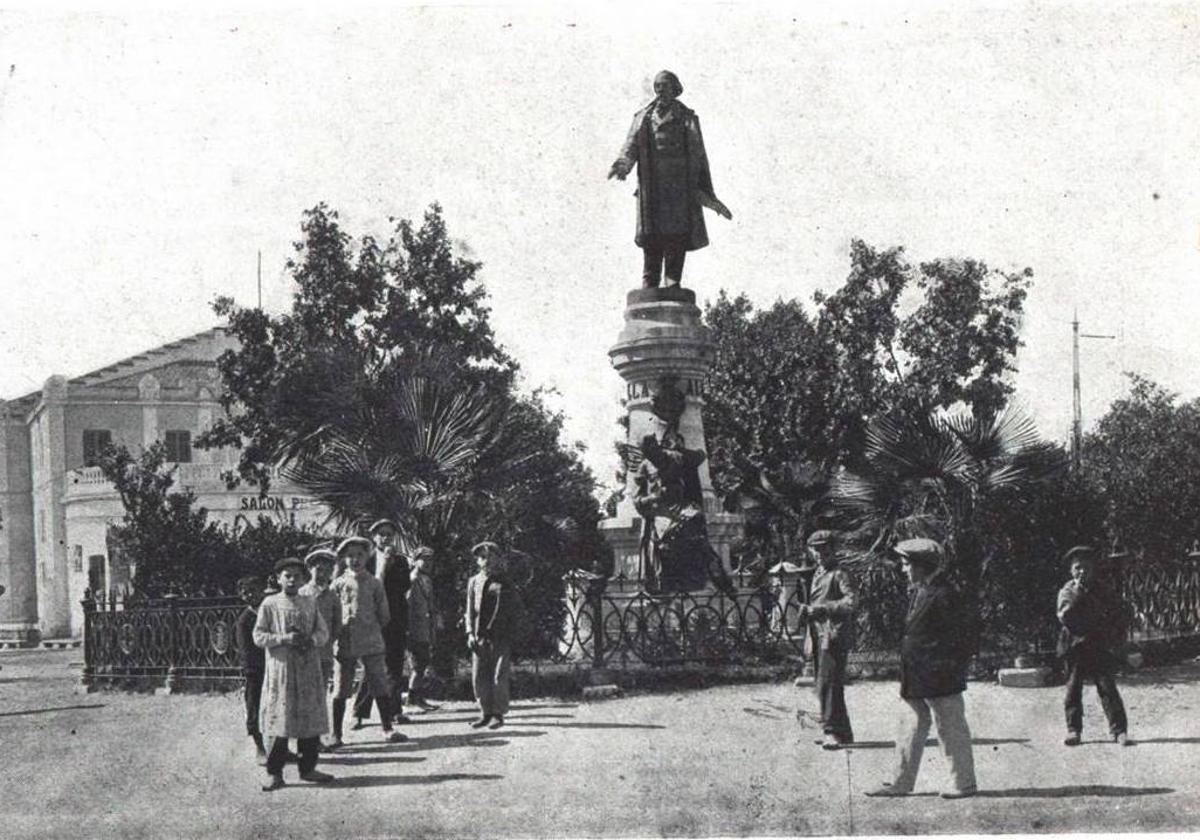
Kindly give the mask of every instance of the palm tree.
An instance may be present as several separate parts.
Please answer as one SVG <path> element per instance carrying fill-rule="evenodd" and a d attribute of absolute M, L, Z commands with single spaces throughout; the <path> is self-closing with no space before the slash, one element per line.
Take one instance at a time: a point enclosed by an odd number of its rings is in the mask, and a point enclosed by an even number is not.
<path fill-rule="evenodd" d="M 999 535 L 990 533 L 987 524 L 989 506 L 1000 503 L 1011 494 L 1022 494 L 1066 468 L 1060 449 L 1042 441 L 1030 417 L 1011 406 L 995 413 L 975 413 L 967 408 L 948 413 L 924 410 L 892 414 L 875 421 L 868 429 L 864 467 L 857 472 L 839 475 L 834 488 L 834 504 L 851 519 L 862 542 L 868 543 L 867 558 L 876 556 L 898 539 L 922 535 L 940 540 L 946 548 L 947 572 L 958 581 L 965 595 L 976 604 L 990 563 L 1001 554 Z"/>

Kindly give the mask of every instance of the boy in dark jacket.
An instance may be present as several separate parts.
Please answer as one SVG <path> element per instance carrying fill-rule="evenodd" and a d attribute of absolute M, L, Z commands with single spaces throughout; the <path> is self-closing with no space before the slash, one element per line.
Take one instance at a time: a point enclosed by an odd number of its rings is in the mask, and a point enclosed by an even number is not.
<path fill-rule="evenodd" d="M 1057 652 L 1064 658 L 1068 674 L 1064 707 L 1068 734 L 1064 741 L 1068 747 L 1081 744 L 1082 722 L 1082 690 L 1084 681 L 1090 679 L 1094 681 L 1114 741 L 1128 747 L 1126 712 L 1113 676 L 1118 661 L 1111 648 L 1122 630 L 1116 596 L 1097 577 L 1095 567 L 1096 551 L 1088 546 L 1076 546 L 1068 551 L 1064 559 L 1069 564 L 1072 578 L 1059 591 L 1056 611 L 1062 627 Z"/>
<path fill-rule="evenodd" d="M 966 688 L 966 669 L 971 653 L 969 627 L 961 596 L 943 576 L 941 544 L 929 539 L 910 539 L 899 542 L 895 548 L 912 585 L 901 648 L 901 677 L 900 692 L 905 708 L 896 743 L 897 768 L 892 782 L 866 794 L 870 796 L 905 796 L 914 790 L 925 743 L 932 723 L 936 726 L 939 744 L 949 766 L 952 787 L 941 794 L 944 799 L 971 797 L 977 792 L 970 730 L 966 720 L 963 693 Z"/>
<path fill-rule="evenodd" d="M 237 584 L 238 595 L 247 605 L 238 618 L 236 624 L 236 634 L 244 683 L 244 696 L 246 716 L 246 729 L 254 744 L 259 764 L 265 764 L 267 755 L 260 727 L 259 716 L 265 665 L 265 653 L 253 642 L 253 630 L 257 617 L 257 610 L 264 596 L 264 579 L 254 576 L 240 578 Z"/>
<path fill-rule="evenodd" d="M 466 596 L 465 620 L 467 633 L 467 645 L 472 654 L 472 676 L 474 693 L 480 706 L 481 717 L 471 723 L 472 728 L 501 728 L 508 710 L 512 644 L 519 632 L 523 619 L 523 607 L 516 589 L 506 576 L 503 554 L 495 543 L 485 542 L 475 546 L 472 551 L 480 571 L 468 580 Z"/>

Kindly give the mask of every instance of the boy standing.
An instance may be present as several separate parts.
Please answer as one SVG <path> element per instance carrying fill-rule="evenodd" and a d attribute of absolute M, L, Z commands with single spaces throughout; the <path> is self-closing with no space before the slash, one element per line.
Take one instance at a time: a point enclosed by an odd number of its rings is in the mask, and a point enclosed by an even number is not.
<path fill-rule="evenodd" d="M 310 552 L 304 559 L 312 578 L 299 590 L 301 595 L 313 598 L 329 632 L 328 640 L 320 646 L 319 653 L 323 682 L 327 691 L 332 682 L 334 674 L 334 642 L 341 630 L 341 610 L 338 598 L 330 589 L 333 571 L 337 563 L 337 555 L 329 549 L 318 549 Z M 341 745 L 341 741 L 336 739 L 328 748 L 335 748 Z"/>
<path fill-rule="evenodd" d="M 354 681 L 357 664 L 361 661 L 369 691 L 378 703 L 382 728 L 387 740 L 391 742 L 401 742 L 407 740 L 403 734 L 394 731 L 388 677 L 385 662 L 383 628 L 392 620 L 382 583 L 365 569 L 372 546 L 369 541 L 361 537 L 349 537 L 340 544 L 336 556 L 347 563 L 347 570 L 332 583 L 331 588 L 340 603 L 342 626 L 337 641 L 335 673 L 335 699 L 333 703 L 333 724 L 335 743 L 341 741 L 346 702 L 354 693 Z"/>
<path fill-rule="evenodd" d="M 246 729 L 255 746 L 258 764 L 266 764 L 267 754 L 259 723 L 261 698 L 265 668 L 265 654 L 255 643 L 253 633 L 259 607 L 263 600 L 265 581 L 258 576 L 248 576 L 237 580 L 237 594 L 247 605 L 238 618 L 236 624 L 236 633 L 244 682 L 244 697 L 246 716 Z"/>
<path fill-rule="evenodd" d="M 284 558 L 274 566 L 282 591 L 264 599 L 259 609 L 253 635 L 255 645 L 266 650 L 266 667 L 263 687 L 262 732 L 272 740 L 267 762 L 268 781 L 262 786 L 265 792 L 284 787 L 283 772 L 289 737 L 298 739 L 300 779 L 320 783 L 332 781 L 333 777 L 316 770 L 320 738 L 329 728 L 318 650 L 328 638 L 328 631 L 313 599 L 299 594 L 299 589 L 306 572 L 304 564 L 298 558 Z"/>
<path fill-rule="evenodd" d="M 439 707 L 428 702 L 425 694 L 427 678 L 426 673 L 430 663 L 437 622 L 432 579 L 429 573 L 429 564 L 433 561 L 434 551 L 426 546 L 421 546 L 414 553 L 410 561 L 411 583 L 407 594 L 408 610 L 408 648 L 410 656 L 409 702 L 425 711 L 432 711 Z"/>
<path fill-rule="evenodd" d="M 382 628 L 384 644 L 384 659 L 389 681 L 389 697 L 395 722 L 401 724 L 412 722 L 403 714 L 403 675 L 407 636 L 407 594 L 410 584 L 409 560 L 400 553 L 397 544 L 398 528 L 390 519 L 380 519 L 367 529 L 375 549 L 370 558 L 379 568 L 368 565 L 368 571 L 376 574 L 383 586 L 391 618 Z M 354 702 L 355 729 L 361 728 L 362 721 L 370 716 L 372 696 L 365 683 L 360 688 Z"/>
<path fill-rule="evenodd" d="M 817 555 L 819 566 L 813 579 L 809 603 L 801 606 L 800 617 L 814 621 L 818 646 L 816 654 L 817 669 L 815 686 L 820 706 L 820 716 L 824 734 L 822 747 L 830 751 L 854 742 L 853 733 L 845 702 L 844 686 L 847 661 L 854 644 L 855 614 L 857 603 L 857 588 L 852 577 L 843 569 L 838 568 L 834 531 L 818 530 L 810 535 L 806 545 Z"/>
<path fill-rule="evenodd" d="M 476 545 L 471 552 L 477 559 L 478 573 L 467 581 L 466 605 L 467 646 L 472 653 L 472 673 L 473 689 L 481 711 L 481 717 L 470 724 L 474 728 L 498 729 L 503 726 L 509 703 L 509 696 L 512 641 L 523 611 L 517 592 L 504 575 L 503 557 L 496 543 L 484 542 Z"/>
<path fill-rule="evenodd" d="M 1057 603 L 1057 614 L 1062 626 L 1057 652 L 1064 658 L 1068 673 L 1064 706 L 1068 734 L 1064 741 L 1068 747 L 1081 744 L 1082 722 L 1082 687 L 1085 680 L 1090 679 L 1094 681 L 1114 742 L 1128 747 L 1126 712 L 1113 676 L 1118 660 L 1111 650 L 1121 630 L 1115 595 L 1097 577 L 1095 569 L 1095 550 L 1089 546 L 1076 546 L 1068 551 L 1064 559 L 1070 566 L 1071 579 L 1059 591 Z"/>

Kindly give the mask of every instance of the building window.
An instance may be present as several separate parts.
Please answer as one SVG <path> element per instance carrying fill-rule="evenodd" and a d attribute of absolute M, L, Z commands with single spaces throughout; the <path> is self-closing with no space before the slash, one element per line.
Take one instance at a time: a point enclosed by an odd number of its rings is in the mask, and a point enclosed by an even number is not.
<path fill-rule="evenodd" d="M 89 467 L 96 466 L 101 452 L 107 447 L 112 445 L 112 438 L 111 431 L 106 429 L 84 429 L 83 434 L 83 452 L 84 466 Z"/>
<path fill-rule="evenodd" d="M 192 462 L 191 437 L 190 431 L 182 430 L 167 430 L 165 437 L 165 441 L 167 452 L 167 461 L 177 463 L 188 463 Z"/>

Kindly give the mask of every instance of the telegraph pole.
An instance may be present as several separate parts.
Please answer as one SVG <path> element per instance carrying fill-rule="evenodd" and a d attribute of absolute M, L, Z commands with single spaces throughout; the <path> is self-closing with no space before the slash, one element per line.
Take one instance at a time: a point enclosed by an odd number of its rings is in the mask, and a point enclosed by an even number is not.
<path fill-rule="evenodd" d="M 1078 317 L 1076 309 L 1072 323 L 1073 337 L 1073 414 L 1071 445 L 1071 461 L 1073 470 L 1078 471 L 1081 464 L 1082 440 L 1082 422 L 1080 372 L 1080 338 L 1097 339 L 1116 339 L 1116 335 L 1080 334 Z"/>
<path fill-rule="evenodd" d="M 257 255 L 257 307 L 261 312 L 262 308 L 262 282 L 261 271 L 262 265 L 261 254 L 261 250 L 258 250 Z"/>

